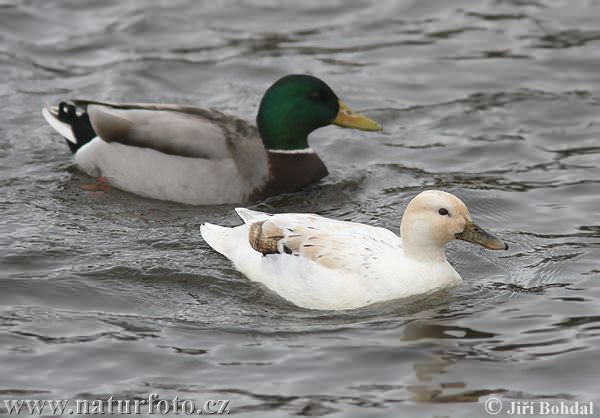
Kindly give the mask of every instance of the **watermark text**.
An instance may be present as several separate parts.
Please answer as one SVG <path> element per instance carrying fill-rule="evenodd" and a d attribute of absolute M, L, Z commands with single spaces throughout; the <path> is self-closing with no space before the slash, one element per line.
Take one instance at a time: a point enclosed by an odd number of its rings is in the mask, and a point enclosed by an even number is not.
<path fill-rule="evenodd" d="M 3 401 L 6 412 L 10 415 L 28 414 L 33 415 L 100 415 L 107 414 L 130 415 L 165 415 L 169 414 L 194 415 L 222 415 L 229 414 L 229 400 L 208 400 L 200 402 L 189 400 L 180 400 L 178 395 L 171 399 L 160 399 L 158 393 L 151 393 L 147 398 L 125 399 L 114 399 L 112 395 L 107 399 L 90 400 L 86 399 L 74 400 L 28 400 L 12 399 Z"/>

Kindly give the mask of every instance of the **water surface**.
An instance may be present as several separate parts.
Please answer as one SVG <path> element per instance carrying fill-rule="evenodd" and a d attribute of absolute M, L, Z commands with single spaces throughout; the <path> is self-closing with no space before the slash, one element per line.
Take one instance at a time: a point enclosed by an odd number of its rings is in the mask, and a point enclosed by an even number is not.
<path fill-rule="evenodd" d="M 482 417 L 485 399 L 568 401 L 600 401 L 600 285 L 600 221 L 600 123 L 599 1 L 464 0 L 460 1 L 306 1 L 281 4 L 277 1 L 0 1 L 0 243 L 0 394 L 2 399 L 68 399 L 145 398 L 154 391 L 165 399 L 230 399 L 231 414 L 258 417 L 293 415 L 364 417 L 375 416 Z M 201 240 L 198 226 L 205 221 L 233 226 L 239 223 L 232 206 L 194 207 L 140 198 L 122 191 L 90 192 L 80 188 L 93 180 L 77 170 L 66 146 L 41 117 L 40 108 L 67 97 L 198 104 L 254 118 L 260 98 L 271 82 L 287 73 L 311 73 L 325 79 L 348 104 L 383 123 L 386 131 L 381 136 L 329 127 L 313 133 L 310 143 L 328 164 L 330 177 L 299 193 L 273 198 L 251 207 L 271 211 L 308 211 L 397 230 L 407 201 L 423 188 L 439 188 L 455 193 L 467 203 L 476 221 L 509 242 L 510 251 L 494 253 L 463 243 L 450 243 L 447 256 L 466 281 L 459 288 L 414 300 L 392 302 L 342 313 L 299 310 L 241 275 Z"/>

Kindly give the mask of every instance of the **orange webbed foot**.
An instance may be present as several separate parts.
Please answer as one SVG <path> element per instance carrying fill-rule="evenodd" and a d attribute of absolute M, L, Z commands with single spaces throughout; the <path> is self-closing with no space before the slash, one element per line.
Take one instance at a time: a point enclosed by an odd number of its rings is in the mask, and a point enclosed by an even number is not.
<path fill-rule="evenodd" d="M 109 186 L 108 181 L 104 176 L 100 176 L 97 181 L 96 183 L 90 184 L 84 184 L 80 185 L 80 188 L 87 191 L 108 191 L 110 187 Z"/>

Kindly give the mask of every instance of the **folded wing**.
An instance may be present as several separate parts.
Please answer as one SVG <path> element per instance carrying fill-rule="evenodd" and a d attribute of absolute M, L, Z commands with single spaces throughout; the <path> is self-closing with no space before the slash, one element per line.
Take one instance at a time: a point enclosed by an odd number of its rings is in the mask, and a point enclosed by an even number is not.
<path fill-rule="evenodd" d="M 249 226 L 249 243 L 253 249 L 265 255 L 275 254 L 297 256 L 306 258 L 328 268 L 356 272 L 362 270 L 383 252 L 401 248 L 401 240 L 397 235 L 386 229 L 351 222 L 337 221 L 310 214 L 287 214 L 269 215 L 242 209 L 237 211 Z"/>
<path fill-rule="evenodd" d="M 136 147 L 149 148 L 168 154 L 185 157 L 211 159 L 215 160 L 229 158 L 241 153 L 264 153 L 264 149 L 254 126 L 246 121 L 215 110 L 188 106 L 143 104 L 119 104 L 102 102 L 77 100 L 73 103 L 87 112 L 94 130 L 101 139 L 107 142 L 115 142 Z"/>

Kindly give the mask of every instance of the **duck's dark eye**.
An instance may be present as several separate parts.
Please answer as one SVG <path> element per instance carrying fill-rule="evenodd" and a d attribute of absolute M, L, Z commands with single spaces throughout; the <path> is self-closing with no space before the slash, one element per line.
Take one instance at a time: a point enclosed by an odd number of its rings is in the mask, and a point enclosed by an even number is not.
<path fill-rule="evenodd" d="M 318 101 L 322 101 L 325 99 L 325 95 L 320 91 L 315 91 L 311 93 L 310 92 L 309 97 L 310 99 Z"/>
<path fill-rule="evenodd" d="M 443 216 L 445 216 L 449 214 L 448 210 L 445 208 L 440 208 L 438 211 L 439 214 Z"/>

